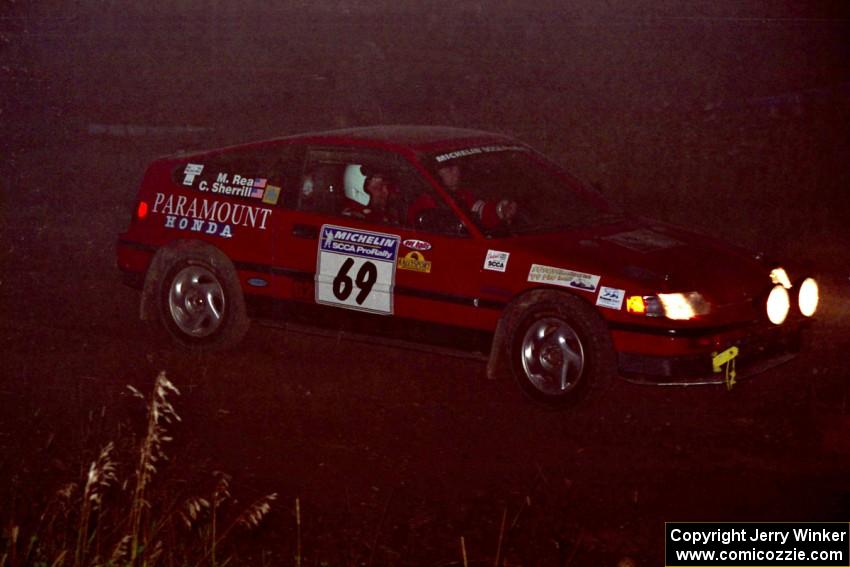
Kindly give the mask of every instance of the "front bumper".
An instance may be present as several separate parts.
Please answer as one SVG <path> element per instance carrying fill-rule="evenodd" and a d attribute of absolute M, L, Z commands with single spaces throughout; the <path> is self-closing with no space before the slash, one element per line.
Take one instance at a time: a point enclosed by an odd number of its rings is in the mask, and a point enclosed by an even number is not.
<path fill-rule="evenodd" d="M 740 353 L 735 359 L 735 368 L 737 379 L 761 373 L 793 359 L 801 351 L 806 325 L 804 321 L 794 324 L 750 329 L 745 333 L 738 332 L 733 336 L 713 336 L 709 342 L 712 346 L 699 353 L 668 356 L 623 352 L 618 353 L 619 372 L 629 381 L 660 385 L 692 385 L 725 383 L 725 372 L 714 372 L 712 361 L 713 355 L 735 345 Z"/>

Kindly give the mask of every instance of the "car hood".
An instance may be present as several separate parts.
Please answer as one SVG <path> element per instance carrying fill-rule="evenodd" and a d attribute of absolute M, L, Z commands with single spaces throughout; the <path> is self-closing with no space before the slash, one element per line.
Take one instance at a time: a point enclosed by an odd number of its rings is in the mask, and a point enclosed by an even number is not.
<path fill-rule="evenodd" d="M 603 280 L 608 276 L 630 285 L 631 289 L 652 293 L 698 291 L 709 297 L 713 304 L 739 303 L 763 292 L 770 287 L 769 268 L 756 258 L 754 253 L 719 240 L 671 225 L 644 219 L 627 219 L 572 230 L 518 237 L 516 244 L 530 262 L 577 270 L 602 276 Z"/>

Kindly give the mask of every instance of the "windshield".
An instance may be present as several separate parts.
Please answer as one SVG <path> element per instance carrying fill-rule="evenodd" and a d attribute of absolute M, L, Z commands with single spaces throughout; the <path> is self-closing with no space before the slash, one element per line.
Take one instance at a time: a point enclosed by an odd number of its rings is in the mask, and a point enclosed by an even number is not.
<path fill-rule="evenodd" d="M 582 226 L 596 222 L 610 210 L 603 198 L 523 146 L 482 146 L 431 155 L 427 162 L 432 173 L 448 192 L 486 234 L 541 232 Z"/>

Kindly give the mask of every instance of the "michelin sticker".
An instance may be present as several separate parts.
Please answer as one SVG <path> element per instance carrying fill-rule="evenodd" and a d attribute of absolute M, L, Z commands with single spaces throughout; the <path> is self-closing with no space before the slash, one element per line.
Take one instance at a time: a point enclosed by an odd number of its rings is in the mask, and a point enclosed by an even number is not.
<path fill-rule="evenodd" d="M 439 163 L 463 157 L 497 152 L 510 151 L 528 151 L 528 148 L 518 145 L 491 145 L 462 149 L 439 155 L 435 157 L 435 161 Z"/>
<path fill-rule="evenodd" d="M 625 292 L 625 290 L 602 286 L 597 297 L 596 304 L 598 306 L 618 310 L 622 308 Z"/>
<path fill-rule="evenodd" d="M 646 253 L 664 249 L 672 248 L 683 244 L 682 242 L 670 237 L 648 229 L 640 229 L 631 231 L 619 233 L 604 237 L 604 239 L 617 244 L 625 248 L 642 253 Z"/>
<path fill-rule="evenodd" d="M 531 268 L 528 275 L 528 281 L 544 283 L 591 292 L 595 292 L 599 283 L 600 276 L 565 269 L 542 265 L 532 264 Z"/>
<path fill-rule="evenodd" d="M 483 269 L 492 271 L 505 272 L 510 254 L 511 253 L 494 250 L 488 250 L 485 259 Z"/>
<path fill-rule="evenodd" d="M 317 303 L 382 314 L 393 314 L 393 295 L 395 272 L 400 240 L 399 236 L 330 225 L 323 225 L 320 234 L 315 285 L 315 299 Z"/>

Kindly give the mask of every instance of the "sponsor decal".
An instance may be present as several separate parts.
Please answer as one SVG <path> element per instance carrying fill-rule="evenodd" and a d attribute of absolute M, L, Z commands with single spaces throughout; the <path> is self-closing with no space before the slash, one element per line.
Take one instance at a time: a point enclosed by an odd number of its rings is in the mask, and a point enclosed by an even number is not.
<path fill-rule="evenodd" d="M 248 284 L 254 287 L 265 287 L 268 285 L 268 281 L 262 278 L 249 278 L 247 281 Z"/>
<path fill-rule="evenodd" d="M 265 193 L 262 199 L 262 202 L 271 205 L 276 205 L 278 202 L 281 190 L 279 186 L 272 185 L 268 185 L 265 190 Z"/>
<path fill-rule="evenodd" d="M 508 151 L 528 151 L 526 147 L 518 145 L 491 145 L 485 146 L 462 149 L 439 155 L 435 157 L 435 162 L 440 163 L 462 157 L 490 153 Z"/>
<path fill-rule="evenodd" d="M 599 282 L 600 276 L 554 267 L 544 265 L 532 264 L 528 276 L 528 281 L 546 283 L 559 286 L 586 291 L 595 292 Z"/>
<path fill-rule="evenodd" d="M 654 231 L 649 229 L 639 229 L 603 237 L 603 239 L 617 244 L 625 248 L 642 253 L 646 253 L 682 245 L 682 242 L 671 237 Z"/>
<path fill-rule="evenodd" d="M 183 185 L 187 186 L 191 186 L 194 182 L 196 176 L 201 174 L 203 170 L 204 166 L 201 164 L 196 164 L 190 163 L 185 166 L 184 172 L 184 176 Z"/>
<path fill-rule="evenodd" d="M 237 174 L 231 174 L 224 172 L 219 172 L 212 184 L 208 179 L 201 180 L 198 184 L 198 189 L 202 192 L 209 192 L 222 195 L 263 199 L 263 190 L 266 186 L 268 180 L 264 178 L 250 178 Z"/>
<path fill-rule="evenodd" d="M 595 305 L 616 310 L 621 310 L 625 294 L 625 290 L 603 286 L 601 286 Z"/>
<path fill-rule="evenodd" d="M 179 219 L 184 218 L 192 222 L 193 227 L 198 224 L 193 221 L 205 221 L 218 227 L 229 225 L 266 230 L 267 222 L 273 210 L 268 208 L 235 203 L 221 202 L 208 199 L 195 197 L 191 198 L 181 195 L 157 193 L 151 212 L 166 215 L 166 227 L 174 227 L 179 228 L 182 223 Z M 230 227 L 226 236 L 230 235 Z M 174 217 L 170 222 L 168 217 Z M 189 228 L 197 231 L 201 229 Z"/>
<path fill-rule="evenodd" d="M 427 251 L 432 248 L 431 244 L 425 241 L 420 240 L 416 239 L 405 239 L 402 243 L 405 247 L 413 250 L 422 251 Z"/>
<path fill-rule="evenodd" d="M 430 274 L 432 262 L 426 260 L 420 252 L 416 251 L 411 251 L 403 257 L 400 257 L 398 261 L 398 269 L 421 272 Z"/>
<path fill-rule="evenodd" d="M 322 227 L 320 247 L 321 251 L 349 254 L 366 258 L 375 258 L 395 262 L 398 249 L 399 240 L 398 236 L 351 229 L 347 228 L 327 225 Z"/>
<path fill-rule="evenodd" d="M 384 314 L 393 314 L 393 291 L 400 237 L 396 235 L 372 232 L 324 224 L 321 229 L 315 283 L 315 302 L 345 308 Z"/>
<path fill-rule="evenodd" d="M 510 254 L 511 253 L 494 250 L 488 250 L 485 259 L 483 269 L 493 271 L 505 272 Z"/>
<path fill-rule="evenodd" d="M 229 238 L 233 237 L 231 225 L 220 223 L 213 221 L 174 215 L 166 215 L 164 226 L 171 229 L 184 230 L 216 236 L 224 238 Z"/>

